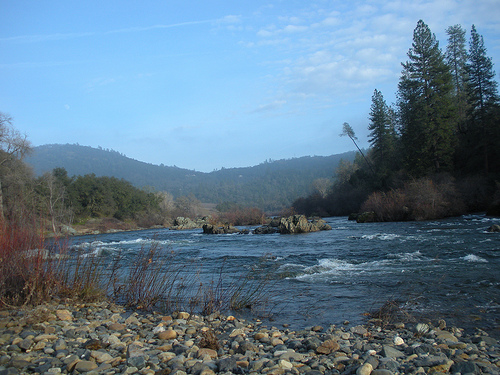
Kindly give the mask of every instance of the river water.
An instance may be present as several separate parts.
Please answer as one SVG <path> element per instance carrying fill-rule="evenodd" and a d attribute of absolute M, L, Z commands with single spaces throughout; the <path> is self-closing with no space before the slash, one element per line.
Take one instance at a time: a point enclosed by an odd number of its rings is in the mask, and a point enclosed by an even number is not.
<path fill-rule="evenodd" d="M 272 234 L 268 235 L 203 235 L 201 229 L 182 231 L 160 229 L 76 237 L 71 239 L 71 246 L 81 252 L 94 253 L 110 258 L 117 254 L 131 258 L 150 243 L 156 242 L 164 252 L 174 256 L 177 262 L 191 262 L 198 265 L 197 275 L 203 282 L 217 280 L 222 268 L 226 279 L 239 280 L 258 268 L 271 275 L 272 283 L 267 291 L 270 302 L 267 312 L 272 312 L 273 324 L 289 323 L 292 328 L 298 329 L 314 325 L 341 324 L 348 319 L 353 325 L 366 321 L 366 313 L 381 307 L 387 300 L 398 300 L 410 314 L 435 319 L 444 318 L 448 323 L 467 328 L 479 326 L 498 336 L 500 321 L 500 233 L 490 233 L 486 231 L 489 226 L 500 223 L 500 219 L 475 215 L 435 221 L 357 224 L 342 217 L 325 218 L 333 230 L 297 235 Z"/>

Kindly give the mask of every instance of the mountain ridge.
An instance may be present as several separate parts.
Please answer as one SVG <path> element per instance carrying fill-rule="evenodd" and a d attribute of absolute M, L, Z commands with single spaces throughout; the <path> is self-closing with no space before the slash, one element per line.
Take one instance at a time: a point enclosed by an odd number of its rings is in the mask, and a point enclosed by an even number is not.
<path fill-rule="evenodd" d="M 332 178 L 341 159 L 353 161 L 355 155 L 354 151 L 327 156 L 305 156 L 297 158 L 268 161 L 249 167 L 224 168 L 210 172 L 200 172 L 173 166 L 157 165 L 135 160 L 113 150 L 73 144 L 50 144 L 35 147 L 32 154 L 25 159 L 26 163 L 32 166 L 35 174 L 39 176 L 56 168 L 65 168 L 69 176 L 87 175 L 93 173 L 97 176 L 110 176 L 126 180 L 138 187 L 149 187 L 159 191 L 167 191 L 175 197 L 193 195 L 200 201 L 214 203 L 233 202 L 247 206 L 254 206 L 267 210 L 278 210 L 291 205 L 294 200 L 311 192 L 311 185 L 314 180 L 320 178 Z"/>

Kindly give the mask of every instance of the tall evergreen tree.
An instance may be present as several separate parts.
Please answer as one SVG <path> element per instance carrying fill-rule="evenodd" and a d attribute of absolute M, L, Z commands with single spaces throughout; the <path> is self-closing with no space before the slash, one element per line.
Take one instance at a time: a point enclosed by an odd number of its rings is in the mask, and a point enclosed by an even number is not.
<path fill-rule="evenodd" d="M 372 98 L 372 103 L 369 117 L 370 121 L 368 128 L 370 130 L 369 139 L 372 149 L 372 154 L 377 170 L 383 172 L 388 170 L 393 164 L 396 139 L 395 125 L 393 111 L 386 103 L 381 92 L 375 89 Z"/>
<path fill-rule="evenodd" d="M 465 36 L 466 32 L 461 25 L 455 25 L 447 28 L 448 39 L 448 43 L 445 56 L 453 78 L 454 89 L 455 93 L 455 101 L 457 108 L 457 114 L 458 128 L 461 133 L 465 131 L 467 107 L 467 90 L 466 86 L 467 82 L 467 69 L 466 71 L 467 58 L 466 41 Z"/>
<path fill-rule="evenodd" d="M 470 136 L 473 142 L 482 149 L 484 171 L 488 173 L 490 169 L 491 152 L 496 151 L 500 146 L 498 138 L 499 134 L 499 126 L 497 117 L 499 100 L 498 91 L 498 83 L 494 80 L 495 74 L 492 59 L 487 56 L 483 38 L 477 31 L 473 24 L 471 31 L 471 36 L 469 50 L 469 60 L 467 65 L 468 81 L 468 90 L 470 109 L 470 125 L 471 129 Z"/>
<path fill-rule="evenodd" d="M 453 90 L 452 77 L 435 36 L 423 21 L 419 20 L 413 34 L 413 43 L 408 52 L 409 61 L 403 64 L 403 69 L 398 88 L 398 102 L 400 122 L 400 128 L 404 157 L 408 171 L 415 176 L 420 176 L 433 171 L 438 172 L 444 169 L 451 169 L 454 150 L 455 124 L 455 112 L 452 97 Z"/>

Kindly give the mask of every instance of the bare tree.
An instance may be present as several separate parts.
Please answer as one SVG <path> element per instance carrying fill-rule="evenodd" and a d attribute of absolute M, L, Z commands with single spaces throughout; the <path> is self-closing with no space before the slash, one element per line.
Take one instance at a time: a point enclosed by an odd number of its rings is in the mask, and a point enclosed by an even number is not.
<path fill-rule="evenodd" d="M 55 235 L 59 234 L 59 225 L 70 225 L 73 218 L 73 213 L 71 209 L 67 207 L 66 202 L 67 195 L 65 187 L 57 179 L 53 172 L 47 172 L 42 176 L 41 181 L 45 189 L 45 198 L 43 201 L 49 217 L 51 221 L 52 230 Z"/>
<path fill-rule="evenodd" d="M 27 138 L 27 136 L 22 134 L 12 126 L 12 117 L 4 113 L 0 112 L 0 152 L 0 166 L 4 165 L 7 162 L 15 158 L 21 160 L 31 149 L 31 145 Z M 0 221 L 3 222 L 4 218 L 3 196 L 2 191 L 2 177 L 0 174 Z"/>
<path fill-rule="evenodd" d="M 332 182 L 330 179 L 326 178 L 318 178 L 313 181 L 312 184 L 313 189 L 324 199 L 327 195 L 332 186 Z"/>
<path fill-rule="evenodd" d="M 343 132 L 339 135 L 342 136 L 348 136 L 353 142 L 360 153 L 361 154 L 373 173 L 375 174 L 375 172 L 371 164 L 366 157 L 362 151 L 359 147 L 356 142 L 358 139 L 355 134 L 354 130 L 352 128 L 349 123 L 345 122 L 343 124 Z"/>
<path fill-rule="evenodd" d="M 162 192 L 157 192 L 156 195 L 159 199 L 159 204 L 161 212 L 164 217 L 168 217 L 171 216 L 175 208 L 175 204 L 173 195 L 165 191 L 160 191 Z"/>

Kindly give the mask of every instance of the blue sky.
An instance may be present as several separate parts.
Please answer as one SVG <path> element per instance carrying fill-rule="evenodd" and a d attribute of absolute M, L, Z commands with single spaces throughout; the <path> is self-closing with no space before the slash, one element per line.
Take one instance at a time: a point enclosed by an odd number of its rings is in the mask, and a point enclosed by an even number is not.
<path fill-rule="evenodd" d="M 71 143 L 113 149 L 137 160 L 209 172 L 215 169 L 256 165 L 266 160 L 316 155 L 331 155 L 355 149 L 349 139 L 340 136 L 343 122 L 349 122 L 354 129 L 362 147 L 368 147 L 368 115 L 374 88 L 381 90 L 388 103 L 394 102 L 401 66 L 411 45 L 413 31 L 419 19 L 427 23 L 445 50 L 447 39 L 445 28 L 460 23 L 467 31 L 467 42 L 472 23 L 484 38 L 488 53 L 495 64 L 500 64 L 500 0 L 352 1 L 302 0 L 237 1 L 231 0 L 171 1 L 42 1 L 0 0 L 0 111 L 10 114 L 17 129 L 27 134 L 34 146 L 51 143 Z"/>

